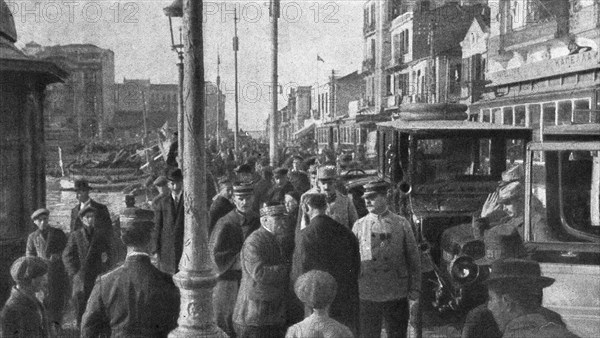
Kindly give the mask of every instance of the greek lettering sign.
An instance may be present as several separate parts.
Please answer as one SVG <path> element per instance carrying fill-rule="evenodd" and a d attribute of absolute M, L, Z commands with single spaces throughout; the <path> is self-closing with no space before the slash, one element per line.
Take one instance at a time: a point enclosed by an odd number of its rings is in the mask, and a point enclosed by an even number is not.
<path fill-rule="evenodd" d="M 492 86 L 496 86 L 511 83 L 521 82 L 524 81 L 580 71 L 597 68 L 600 66 L 600 60 L 598 51 L 590 51 L 577 54 L 564 56 L 557 58 L 524 65 L 518 68 L 504 70 L 487 74 L 488 79 L 492 81 Z"/>

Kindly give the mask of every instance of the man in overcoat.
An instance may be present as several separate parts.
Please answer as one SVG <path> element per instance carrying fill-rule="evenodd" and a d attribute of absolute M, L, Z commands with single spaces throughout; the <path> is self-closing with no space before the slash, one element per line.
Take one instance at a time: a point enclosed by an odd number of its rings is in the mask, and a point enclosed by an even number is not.
<path fill-rule="evenodd" d="M 233 187 L 233 198 L 236 208 L 218 220 L 210 237 L 209 246 L 209 251 L 215 264 L 217 279 L 217 283 L 213 291 L 213 306 L 216 324 L 227 334 L 231 337 L 235 337 L 235 331 L 233 326 L 232 317 L 239 286 L 242 275 L 240 260 L 240 252 L 246 238 L 253 232 L 260 227 L 260 218 L 253 210 L 253 186 L 249 184 L 238 184 Z"/>
<path fill-rule="evenodd" d="M 174 274 L 178 271 L 178 266 L 183 250 L 184 218 L 183 183 L 183 176 L 180 169 L 176 169 L 168 174 L 167 178 L 169 181 L 170 194 L 157 201 L 154 211 L 154 222 L 155 226 L 153 240 L 155 253 L 157 256 L 159 269 L 164 272 Z"/>
<path fill-rule="evenodd" d="M 168 179 L 164 176 L 161 175 L 154 180 L 153 184 L 157 189 L 159 193 L 159 194 L 152 199 L 151 204 L 153 210 L 156 206 L 159 200 L 169 195 L 170 191 L 169 187 L 168 186 Z"/>
<path fill-rule="evenodd" d="M 237 336 L 243 338 L 274 337 L 282 337 L 285 333 L 285 294 L 289 279 L 289 267 L 284 261 L 275 233 L 278 227 L 284 226 L 287 221 L 285 206 L 279 204 L 261 208 L 261 227 L 250 235 L 244 244 L 241 255 L 242 277 L 240 288 L 236 301 L 233 319 Z"/>
<path fill-rule="evenodd" d="M 96 227 L 100 229 L 106 230 L 107 235 L 112 227 L 112 223 L 109 211 L 106 205 L 100 203 L 90 198 L 89 193 L 91 188 L 86 180 L 76 180 L 74 183 L 74 191 L 76 192 L 76 196 L 79 203 L 72 209 L 71 213 L 70 232 L 80 229 L 83 225 L 80 217 L 79 216 L 80 211 L 87 207 L 93 207 L 96 211 Z"/>
<path fill-rule="evenodd" d="M 143 220 L 144 214 L 141 209 L 138 214 L 121 223 L 121 240 L 127 247 L 127 255 L 123 265 L 97 278 L 89 299 L 82 321 L 81 332 L 81 337 L 102 337 L 103 335 L 117 337 L 167 337 L 168 333 L 176 327 L 180 302 L 179 292 L 174 284 L 170 274 L 162 272 L 151 264 L 150 256 L 151 238 L 153 224 L 152 220 Z"/>
<path fill-rule="evenodd" d="M 94 284 L 95 279 L 102 273 L 106 272 L 110 266 L 110 237 L 106 235 L 105 230 L 96 227 L 95 220 L 97 211 L 93 207 L 88 207 L 80 211 L 80 217 L 84 226 L 80 229 L 70 233 L 66 248 L 63 253 L 62 259 L 68 274 L 72 282 L 72 301 L 76 308 L 77 322 L 78 327 L 79 327 L 86 304 Z"/>
<path fill-rule="evenodd" d="M 267 201 L 272 202 L 283 204 L 284 202 L 284 197 L 286 193 L 294 190 L 294 186 L 289 182 L 287 174 L 288 174 L 288 169 L 284 168 L 278 168 L 274 170 L 274 178 L 275 184 L 268 193 Z"/>
<path fill-rule="evenodd" d="M 352 232 L 346 227 L 325 214 L 327 205 L 325 194 L 308 194 L 302 207 L 310 220 L 309 225 L 299 233 L 300 238 L 294 251 L 292 274 L 292 285 L 300 275 L 311 270 L 321 270 L 330 273 L 335 279 L 338 285 L 338 292 L 330 308 L 330 317 L 347 326 L 356 334 L 359 332 L 359 295 L 358 280 L 360 272 L 360 258 L 358 241 Z M 311 315 L 306 308 L 305 315 Z"/>
<path fill-rule="evenodd" d="M 218 181 L 219 191 L 217 195 L 213 198 L 209 210 L 209 226 L 208 231 L 209 237 L 212 232 L 217 221 L 228 213 L 236 207 L 231 201 L 233 188 L 230 179 L 226 176 L 221 176 Z"/>
<path fill-rule="evenodd" d="M 68 277 L 61 257 L 67 243 L 67 238 L 62 230 L 52 227 L 48 223 L 49 213 L 49 209 L 41 208 L 32 213 L 31 218 L 38 228 L 28 236 L 26 250 L 26 256 L 36 256 L 45 259 L 48 265 L 48 291 L 44 298 L 44 304 L 48 312 L 48 319 L 54 330 L 58 330 L 61 326 L 63 312 L 67 294 Z"/>

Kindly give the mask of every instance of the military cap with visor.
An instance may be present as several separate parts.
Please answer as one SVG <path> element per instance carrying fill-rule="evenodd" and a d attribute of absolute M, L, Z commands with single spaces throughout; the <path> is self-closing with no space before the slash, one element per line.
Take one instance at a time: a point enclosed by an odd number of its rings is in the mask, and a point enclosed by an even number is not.
<path fill-rule="evenodd" d="M 39 217 L 43 215 L 49 216 L 50 212 L 48 209 L 44 208 L 39 208 L 41 209 L 38 209 L 32 213 L 31 218 L 33 220 L 35 220 Z"/>
<path fill-rule="evenodd" d="M 369 198 L 374 196 L 378 194 L 387 194 L 387 192 L 390 186 L 388 183 L 382 180 L 378 180 L 376 181 L 372 181 L 366 184 L 365 187 L 364 198 Z"/>
<path fill-rule="evenodd" d="M 254 188 L 252 184 L 246 183 L 238 183 L 233 186 L 233 195 L 238 196 L 242 196 L 253 195 L 254 191 Z"/>

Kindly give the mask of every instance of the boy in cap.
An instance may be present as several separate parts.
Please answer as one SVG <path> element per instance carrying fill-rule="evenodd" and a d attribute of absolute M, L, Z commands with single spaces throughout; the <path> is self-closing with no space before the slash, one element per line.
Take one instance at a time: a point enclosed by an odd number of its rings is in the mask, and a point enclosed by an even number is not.
<path fill-rule="evenodd" d="M 287 192 L 294 190 L 294 186 L 288 181 L 287 173 L 288 175 L 288 169 L 284 168 L 278 168 L 274 170 L 274 178 L 275 184 L 268 193 L 268 201 L 283 204 L 284 202 L 284 197 Z"/>
<path fill-rule="evenodd" d="M 68 278 L 61 257 L 62 253 L 66 246 L 67 242 L 67 238 L 62 230 L 52 227 L 48 223 L 50 211 L 45 208 L 41 208 L 32 213 L 31 218 L 38 228 L 28 236 L 26 250 L 26 256 L 36 256 L 45 259 L 48 265 L 48 289 L 43 301 L 49 315 L 49 320 L 53 330 L 60 330 L 66 296 L 66 290 L 65 286 L 68 282 Z"/>
<path fill-rule="evenodd" d="M 146 216 L 141 209 L 132 214 L 121 223 L 120 236 L 121 240 L 127 248 L 127 255 L 123 265 L 97 278 L 89 299 L 82 321 L 81 332 L 81 337 L 97 337 L 103 334 L 107 336 L 164 337 L 177 326 L 178 311 L 180 302 L 179 291 L 175 286 L 170 274 L 162 272 L 152 265 L 150 258 L 151 237 L 153 226 L 153 221 L 144 219 Z"/>
<path fill-rule="evenodd" d="M 312 270 L 300 276 L 296 282 L 294 289 L 297 296 L 307 308 L 311 310 L 312 314 L 300 322 L 290 327 L 287 331 L 286 338 L 323 337 L 342 338 L 355 337 L 348 327 L 329 317 L 329 309 L 337 293 L 337 283 L 333 276 L 325 271 L 317 270 Z"/>
<path fill-rule="evenodd" d="M 559 323 L 550 321 L 540 313 L 542 290 L 554 283 L 554 279 L 542 276 L 539 263 L 532 260 L 513 258 L 496 260 L 491 266 L 491 272 L 486 282 L 489 296 L 488 307 L 504 337 L 525 338 L 570 338 L 576 336 Z"/>
<path fill-rule="evenodd" d="M 159 269 L 164 272 L 174 274 L 178 271 L 178 266 L 183 250 L 184 222 L 183 177 L 181 169 L 175 169 L 168 174 L 167 178 L 169 182 L 170 194 L 158 200 L 154 210 L 154 217 L 155 229 L 153 241 L 155 253 L 157 256 Z"/>
<path fill-rule="evenodd" d="M 253 186 L 249 184 L 238 184 L 233 186 L 233 200 L 236 208 L 218 220 L 210 237 L 209 250 L 214 261 L 217 275 L 217 283 L 213 291 L 213 305 L 216 323 L 228 336 L 235 337 L 235 331 L 233 326 L 232 317 L 242 273 L 239 255 L 245 240 L 251 233 L 260 227 L 260 220 L 258 216 L 253 210 Z"/>
<path fill-rule="evenodd" d="M 111 229 L 112 223 L 109 211 L 106 205 L 100 203 L 90 198 L 89 193 L 91 189 L 89 183 L 85 180 L 76 180 L 74 183 L 74 190 L 76 193 L 76 197 L 79 202 L 77 206 L 72 209 L 71 213 L 70 232 L 80 229 L 83 225 L 79 216 L 80 211 L 87 207 L 91 207 L 95 209 L 97 213 L 96 216 L 96 223 L 97 227 L 106 230 L 107 232 Z"/>
<path fill-rule="evenodd" d="M 235 305 L 233 320 L 235 327 L 235 331 L 238 337 L 257 337 L 274 338 L 283 336 L 285 329 L 285 294 L 289 279 L 289 269 L 282 256 L 276 236 L 278 228 L 284 226 L 286 221 L 286 209 L 282 204 L 271 205 L 267 204 L 260 211 L 261 227 L 249 235 L 243 246 L 240 257 L 242 272 L 240 288 Z"/>
<path fill-rule="evenodd" d="M 388 208 L 388 201 L 387 194 L 389 187 L 388 183 L 384 181 L 376 181 L 366 184 L 364 196 L 369 214 L 359 220 L 354 224 L 353 231 L 360 244 L 361 275 L 359 279 L 360 307 L 360 322 L 362 336 L 369 337 L 380 336 L 382 319 L 385 319 L 388 337 L 406 337 L 409 315 L 409 302 L 418 300 L 421 287 L 421 258 L 410 223 L 404 218 L 391 212 Z"/>
<path fill-rule="evenodd" d="M 16 285 L 12 288 L 10 297 L 6 302 L 0 314 L 1 330 L 3 336 L 8 337 L 39 337 L 44 338 L 50 336 L 46 307 L 36 298 L 36 293 L 45 291 L 47 286 L 47 275 L 48 269 L 46 261 L 39 257 L 21 257 L 14 261 L 10 268 L 10 273 Z"/>
<path fill-rule="evenodd" d="M 63 252 L 62 259 L 68 274 L 72 282 L 72 300 L 76 308 L 76 316 L 78 328 L 80 325 L 82 316 L 96 277 L 110 268 L 110 259 L 109 254 L 111 250 L 109 241 L 111 237 L 106 234 L 106 230 L 99 228 L 96 223 L 96 219 L 97 211 L 92 207 L 88 206 L 80 211 L 80 216 L 83 226 L 82 228 L 70 233 L 66 248 Z"/>

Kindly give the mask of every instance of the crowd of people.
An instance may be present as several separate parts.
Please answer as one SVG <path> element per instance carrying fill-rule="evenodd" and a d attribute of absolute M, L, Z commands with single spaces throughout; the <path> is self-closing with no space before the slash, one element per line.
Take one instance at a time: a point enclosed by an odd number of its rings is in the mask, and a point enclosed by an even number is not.
<path fill-rule="evenodd" d="M 230 337 L 379 337 L 384 327 L 388 337 L 406 337 L 411 310 L 421 293 L 421 254 L 410 222 L 390 210 L 389 183 L 378 179 L 367 184 L 358 196 L 343 190 L 338 183 L 338 165 L 313 163 L 308 169 L 302 156 L 294 156 L 289 167 L 270 168 L 265 159 L 252 158 L 228 172 L 225 168 L 214 180 L 214 191 L 211 195 L 207 227 L 209 249 L 217 280 L 213 290 L 212 306 L 216 325 Z M 82 337 L 164 337 L 177 326 L 180 302 L 179 293 L 172 280 L 183 252 L 184 212 L 183 176 L 180 169 L 175 168 L 153 182 L 161 193 L 152 201 L 152 212 L 129 205 L 118 222 L 111 222 L 107 207 L 91 199 L 89 183 L 77 180 L 75 188 L 79 203 L 72 211 L 71 231 L 68 236 L 48 224 L 50 213 L 47 209 L 36 210 L 30 217 L 39 228 L 29 236 L 24 256 L 14 262 L 10 271 L 16 285 L 1 312 L 2 334 L 6 337 L 51 337 L 60 335 L 66 300 L 70 299 Z M 557 313 L 550 314 L 541 307 L 541 291 L 554 281 L 541 275 L 539 264 L 523 255 L 495 259 L 488 281 L 490 302 L 469 314 L 463 333 L 466 337 L 491 334 L 500 337 L 572 337 Z M 497 194 L 490 197 L 474 229 L 481 237 L 494 228 L 485 220 L 491 210 L 514 203 L 516 183 L 505 189 L 499 204 Z M 494 331 L 480 331 L 491 326 Z"/>

